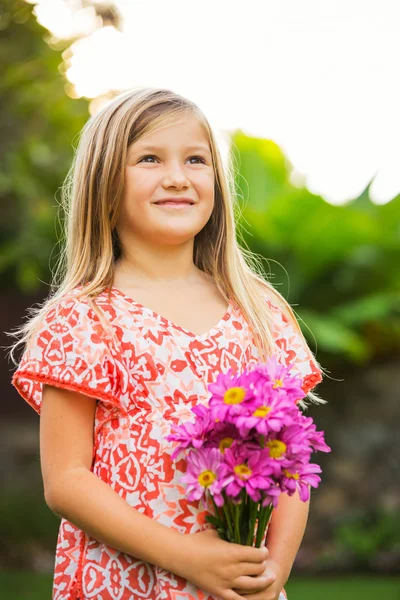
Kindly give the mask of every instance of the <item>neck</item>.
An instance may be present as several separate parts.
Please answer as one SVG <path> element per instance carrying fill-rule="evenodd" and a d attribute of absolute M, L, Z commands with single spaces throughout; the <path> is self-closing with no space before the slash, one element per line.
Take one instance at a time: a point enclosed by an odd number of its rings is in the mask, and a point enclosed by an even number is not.
<path fill-rule="evenodd" d="M 164 283 L 185 284 L 192 282 L 198 281 L 199 276 L 202 272 L 196 267 L 193 261 L 193 239 L 191 242 L 177 246 L 161 247 L 145 247 L 141 244 L 130 245 L 123 254 L 116 266 L 116 276 L 122 277 L 127 284 L 132 283 L 143 283 L 147 285 L 155 285 Z"/>

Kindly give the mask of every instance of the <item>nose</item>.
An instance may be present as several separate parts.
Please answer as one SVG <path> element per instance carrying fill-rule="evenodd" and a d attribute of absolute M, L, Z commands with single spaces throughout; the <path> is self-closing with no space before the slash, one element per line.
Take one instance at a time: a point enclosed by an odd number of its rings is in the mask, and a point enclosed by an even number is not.
<path fill-rule="evenodd" d="M 179 188 L 190 185 L 183 168 L 178 161 L 171 162 L 166 168 L 163 183 L 164 187 L 171 187 L 171 186 Z"/>

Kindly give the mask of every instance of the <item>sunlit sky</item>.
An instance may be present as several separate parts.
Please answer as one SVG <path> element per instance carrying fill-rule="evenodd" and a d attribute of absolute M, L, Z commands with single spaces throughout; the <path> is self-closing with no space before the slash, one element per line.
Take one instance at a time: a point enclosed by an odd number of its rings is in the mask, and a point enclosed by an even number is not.
<path fill-rule="evenodd" d="M 249 135 L 271 139 L 279 145 L 294 166 L 293 181 L 301 181 L 313 192 L 321 195 L 331 204 L 342 204 L 360 194 L 372 178 L 371 196 L 374 202 L 384 204 L 400 192 L 400 35 L 400 0 L 209 0 L 202 0 L 196 3 L 185 0 L 114 0 L 123 18 L 123 33 L 107 27 L 93 32 L 93 8 L 73 13 L 62 0 L 29 0 L 35 7 L 38 21 L 59 38 L 68 38 L 74 31 L 86 32 L 89 36 L 74 43 L 67 77 L 74 86 L 77 97 L 95 98 L 111 90 L 150 85 L 167 87 L 197 102 L 217 131 L 222 144 L 232 130 L 239 128 Z"/>

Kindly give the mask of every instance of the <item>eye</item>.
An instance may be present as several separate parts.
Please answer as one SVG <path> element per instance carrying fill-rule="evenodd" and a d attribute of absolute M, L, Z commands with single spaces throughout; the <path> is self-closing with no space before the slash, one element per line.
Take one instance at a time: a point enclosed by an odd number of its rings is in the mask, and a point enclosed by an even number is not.
<path fill-rule="evenodd" d="M 205 159 L 201 158 L 203 157 L 197 156 L 193 156 L 191 157 L 190 158 L 190 159 L 194 158 L 200 160 L 204 165 L 205 163 Z"/>
<path fill-rule="evenodd" d="M 137 162 L 141 162 L 148 158 L 155 158 L 155 156 L 153 155 L 147 155 L 143 157 Z M 147 162 L 146 160 L 145 162 Z"/>
<path fill-rule="evenodd" d="M 148 162 L 148 161 L 144 159 L 153 158 L 158 158 L 154 155 L 148 155 L 144 156 L 138 161 L 139 163 L 145 161 L 143 162 Z M 192 159 L 198 159 L 201 163 L 205 164 L 205 159 L 199 156 L 193 156 L 189 157 L 190 161 Z"/>

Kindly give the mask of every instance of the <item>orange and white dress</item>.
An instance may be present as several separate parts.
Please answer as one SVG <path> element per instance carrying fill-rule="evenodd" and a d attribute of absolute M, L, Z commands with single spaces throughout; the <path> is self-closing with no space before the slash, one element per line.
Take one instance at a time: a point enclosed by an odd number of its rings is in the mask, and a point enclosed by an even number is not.
<path fill-rule="evenodd" d="M 42 326 L 28 345 L 12 378 L 12 383 L 24 399 L 40 414 L 43 383 L 77 392 L 97 399 L 94 427 L 94 444 L 91 470 L 138 511 L 185 534 L 193 533 L 212 527 L 204 518 L 213 510 L 199 501 L 187 501 L 181 480 L 186 460 L 171 460 L 171 454 L 176 444 L 165 439 L 172 426 L 194 417 L 190 407 L 209 401 L 208 384 L 215 380 L 219 372 L 240 371 L 257 361 L 257 351 L 247 322 L 236 304 L 231 301 L 225 314 L 218 323 L 203 335 L 193 333 L 150 310 L 113 286 L 97 296 L 96 301 L 110 323 L 114 336 L 107 333 L 86 298 L 77 298 L 74 290 L 63 298 L 47 313 Z M 171 572 L 110 547 L 88 535 L 63 517 L 60 523 L 56 549 L 52 600 L 210 600 L 216 597 Z M 293 369 L 303 377 L 303 388 L 306 393 L 323 379 L 311 353 L 278 308 L 267 300 L 275 317 L 276 356 L 282 364 L 293 363 Z M 287 598 L 283 588 L 279 600 Z"/>

